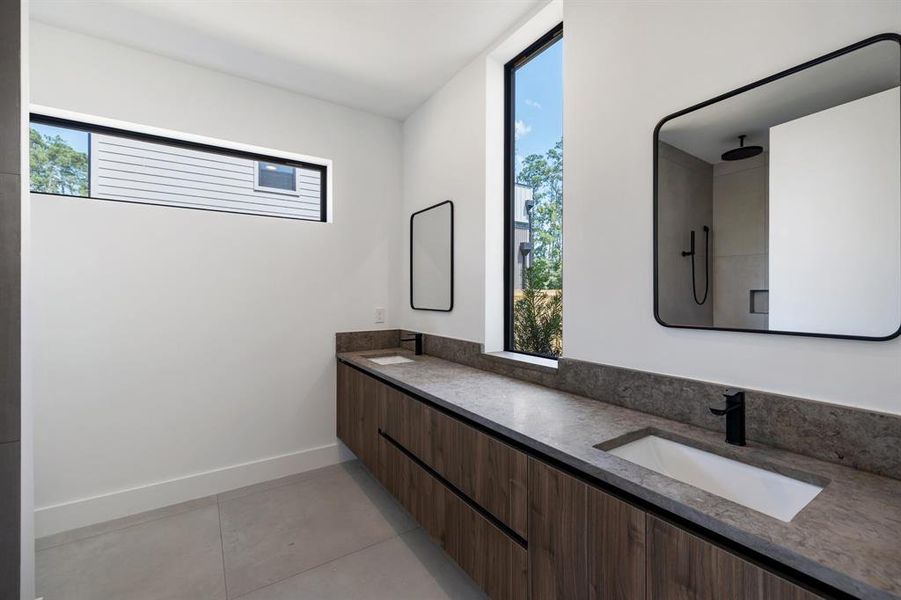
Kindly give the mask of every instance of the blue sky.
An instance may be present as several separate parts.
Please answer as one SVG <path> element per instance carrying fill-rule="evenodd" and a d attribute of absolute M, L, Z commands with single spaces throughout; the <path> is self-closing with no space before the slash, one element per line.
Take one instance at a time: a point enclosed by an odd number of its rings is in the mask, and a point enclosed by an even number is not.
<path fill-rule="evenodd" d="M 524 157 L 530 154 L 543 154 L 562 137 L 562 39 L 558 41 L 516 71 L 515 90 L 515 120 L 517 133 L 515 143 L 515 153 L 518 163 Z"/>
<path fill-rule="evenodd" d="M 60 136 L 70 147 L 79 152 L 88 153 L 88 133 L 83 131 L 74 130 L 42 124 L 32 123 L 30 127 L 45 136 Z"/>

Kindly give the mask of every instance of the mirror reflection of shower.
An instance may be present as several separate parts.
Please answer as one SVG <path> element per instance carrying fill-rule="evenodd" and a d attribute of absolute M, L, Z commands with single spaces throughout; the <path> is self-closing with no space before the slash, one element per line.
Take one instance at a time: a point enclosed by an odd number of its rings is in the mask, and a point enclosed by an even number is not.
<path fill-rule="evenodd" d="M 703 296 L 699 300 L 697 291 L 695 258 L 696 254 L 695 239 L 695 230 L 690 230 L 690 249 L 681 253 L 683 257 L 690 257 L 691 263 L 691 284 L 693 298 L 696 304 L 701 305 L 705 304 L 707 300 L 709 291 L 709 242 L 710 228 L 704 224 L 703 229 L 705 236 L 705 248 L 704 261 L 705 271 Z"/>
<path fill-rule="evenodd" d="M 901 55 L 895 36 L 877 36 L 808 66 L 678 112 L 660 122 L 655 140 L 655 317 L 662 325 L 707 329 L 812 334 L 882 339 L 896 334 L 901 326 L 901 201 L 901 144 L 899 138 Z M 703 248 L 705 232 L 709 237 L 709 250 Z"/>

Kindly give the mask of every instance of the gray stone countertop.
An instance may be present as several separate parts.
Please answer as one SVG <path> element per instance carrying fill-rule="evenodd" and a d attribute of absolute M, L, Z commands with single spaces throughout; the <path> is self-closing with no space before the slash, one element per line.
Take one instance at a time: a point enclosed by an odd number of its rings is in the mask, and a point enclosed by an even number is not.
<path fill-rule="evenodd" d="M 901 599 L 901 482 L 757 444 L 739 448 L 725 443 L 722 434 L 425 355 L 416 357 L 404 349 L 338 353 L 338 359 L 358 367 L 510 439 L 673 514 L 852 595 L 872 599 Z M 822 491 L 788 523 L 779 520 L 629 462 L 593 447 L 648 428 L 725 456 L 826 485 Z M 415 362 L 381 366 L 365 358 L 388 354 L 404 354 Z"/>

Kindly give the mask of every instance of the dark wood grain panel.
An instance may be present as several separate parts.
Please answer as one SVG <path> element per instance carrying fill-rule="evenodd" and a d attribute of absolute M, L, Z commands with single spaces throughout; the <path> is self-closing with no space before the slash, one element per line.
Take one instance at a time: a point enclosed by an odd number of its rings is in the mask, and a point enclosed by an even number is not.
<path fill-rule="evenodd" d="M 436 410 L 426 407 L 427 430 L 429 437 L 423 447 L 422 460 L 451 483 L 523 538 L 528 537 L 527 514 L 527 493 L 528 459 L 526 455 L 480 431 Z"/>
<path fill-rule="evenodd" d="M 383 385 L 385 392 L 382 401 L 380 423 L 384 432 L 449 482 L 523 538 L 528 535 L 527 516 L 528 512 L 527 493 L 528 461 L 527 455 L 496 439 L 454 418 L 392 388 Z"/>
<path fill-rule="evenodd" d="M 535 459 L 529 460 L 529 562 L 531 593 L 533 600 L 559 599 L 564 600 L 581 600 L 588 597 L 587 545 L 586 538 L 588 486 L 574 478 Z"/>
<path fill-rule="evenodd" d="M 520 546 L 456 495 L 383 437 L 380 442 L 383 483 L 429 534 L 492 599 L 520 600 L 528 597 L 528 562 L 526 550 Z"/>
<path fill-rule="evenodd" d="M 761 594 L 758 596 L 762 599 L 791 600 L 822 600 L 823 597 L 798 586 L 772 573 L 762 570 Z"/>
<path fill-rule="evenodd" d="M 386 385 L 372 379 L 382 388 L 380 412 L 380 428 L 402 446 L 417 456 L 422 456 L 423 430 L 425 416 L 423 412 L 425 408 L 422 403 Z"/>
<path fill-rule="evenodd" d="M 375 474 L 378 468 L 378 431 L 380 396 L 383 386 L 377 381 L 344 364 L 339 363 L 337 373 L 336 428 L 337 437 Z"/>
<path fill-rule="evenodd" d="M 355 424 L 359 458 L 372 472 L 377 474 L 378 467 L 379 439 L 378 431 L 379 425 L 379 410 L 381 399 L 381 395 L 385 393 L 385 386 L 376 380 L 357 371 L 353 371 L 350 387 L 352 396 L 356 399 L 357 405 Z"/>
<path fill-rule="evenodd" d="M 427 464 L 446 479 L 458 485 L 463 479 L 463 464 L 469 460 L 461 450 L 462 439 L 457 428 L 451 426 L 451 418 L 436 410 L 427 410 L 424 406 L 422 426 L 423 441 L 420 458 Z"/>
<path fill-rule="evenodd" d="M 647 520 L 648 565 L 647 572 L 648 598 L 663 600 L 721 600 L 725 598 L 736 600 L 814 600 L 821 597 L 798 586 L 674 525 L 648 515 Z"/>
<path fill-rule="evenodd" d="M 646 598 L 646 513 L 598 489 L 588 486 L 588 529 L 587 540 L 589 596 L 592 600 L 632 600 Z"/>

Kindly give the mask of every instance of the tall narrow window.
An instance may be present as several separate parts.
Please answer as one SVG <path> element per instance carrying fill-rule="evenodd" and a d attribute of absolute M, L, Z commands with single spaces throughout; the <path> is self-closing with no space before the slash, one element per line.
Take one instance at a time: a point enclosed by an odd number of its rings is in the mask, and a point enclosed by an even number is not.
<path fill-rule="evenodd" d="M 562 24 L 537 41 L 506 65 L 505 149 L 506 191 L 505 258 L 505 284 L 506 350 L 554 358 L 562 352 L 562 225 L 563 203 L 562 72 L 562 46 L 563 28 Z"/>

